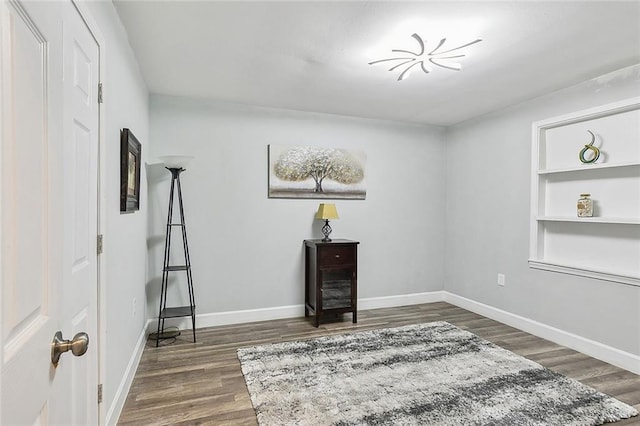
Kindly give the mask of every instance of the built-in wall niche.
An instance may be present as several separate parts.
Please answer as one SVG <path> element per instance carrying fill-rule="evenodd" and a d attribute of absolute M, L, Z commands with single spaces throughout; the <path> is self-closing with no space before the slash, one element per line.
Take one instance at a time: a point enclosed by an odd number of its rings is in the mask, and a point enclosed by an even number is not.
<path fill-rule="evenodd" d="M 530 267 L 564 273 L 585 276 L 640 286 L 640 97 L 533 123 L 531 193 Z M 584 192 L 590 194 L 593 201 L 593 217 L 577 217 L 577 201 Z M 583 163 L 579 158 L 580 151 L 593 141 L 593 145 L 600 150 L 600 157 L 593 163 Z"/>

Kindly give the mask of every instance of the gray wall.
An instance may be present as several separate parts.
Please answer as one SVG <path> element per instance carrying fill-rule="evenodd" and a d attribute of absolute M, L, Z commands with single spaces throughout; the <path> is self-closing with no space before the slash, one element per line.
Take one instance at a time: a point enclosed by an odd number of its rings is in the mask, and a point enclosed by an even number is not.
<path fill-rule="evenodd" d="M 447 129 L 445 289 L 450 292 L 619 349 L 640 356 L 640 287 L 532 269 L 528 269 L 531 147 L 531 128 L 532 122 L 640 95 L 640 66 L 636 66 L 550 94 L 518 106 Z M 497 273 L 506 274 L 506 286 L 497 286 Z"/>
<path fill-rule="evenodd" d="M 321 238 L 320 223 L 313 218 L 320 200 L 268 199 L 267 194 L 267 144 L 328 146 L 364 150 L 367 156 L 366 177 L 368 192 L 366 200 L 335 201 L 341 219 L 332 221 L 333 238 L 347 238 L 359 241 L 359 298 L 365 298 L 407 294 L 442 290 L 444 257 L 444 145 L 440 128 L 228 104 L 152 95 L 150 106 L 152 156 L 183 154 L 194 155 L 195 159 L 181 178 L 183 190 L 198 314 L 298 305 L 304 304 L 302 239 Z M 150 209 L 149 213 L 150 279 L 147 287 L 150 318 L 157 315 L 170 174 L 159 165 L 149 167 Z M 170 301 L 185 300 L 183 279 L 170 284 Z"/>

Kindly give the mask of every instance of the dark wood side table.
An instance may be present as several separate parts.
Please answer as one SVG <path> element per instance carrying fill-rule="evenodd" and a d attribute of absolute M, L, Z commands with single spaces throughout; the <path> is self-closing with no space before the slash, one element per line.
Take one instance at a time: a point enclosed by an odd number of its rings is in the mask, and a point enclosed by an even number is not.
<path fill-rule="evenodd" d="M 342 239 L 335 239 L 329 242 L 324 242 L 320 239 L 304 240 L 305 248 L 305 317 L 314 316 L 314 324 L 317 328 L 324 314 L 339 314 L 352 312 L 353 323 L 357 323 L 357 247 L 360 242 Z"/>

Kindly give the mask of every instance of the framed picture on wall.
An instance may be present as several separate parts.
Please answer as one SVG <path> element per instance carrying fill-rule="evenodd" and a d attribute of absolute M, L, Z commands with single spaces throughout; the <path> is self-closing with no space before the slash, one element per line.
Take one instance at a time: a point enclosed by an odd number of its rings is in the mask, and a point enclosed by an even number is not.
<path fill-rule="evenodd" d="M 122 128 L 120 137 L 121 149 L 121 163 L 120 212 L 134 212 L 140 209 L 140 172 L 142 159 L 141 156 L 141 144 L 128 128 Z"/>
<path fill-rule="evenodd" d="M 357 150 L 309 146 L 298 146 L 268 145 L 269 174 L 268 189 L 268 198 L 305 198 L 328 199 L 366 199 L 365 167 L 366 157 L 364 152 Z"/>

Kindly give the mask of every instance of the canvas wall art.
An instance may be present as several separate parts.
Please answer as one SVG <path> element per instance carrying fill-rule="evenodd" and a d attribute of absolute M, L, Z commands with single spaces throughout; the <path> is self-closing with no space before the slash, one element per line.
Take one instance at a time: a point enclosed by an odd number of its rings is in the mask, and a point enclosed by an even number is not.
<path fill-rule="evenodd" d="M 268 149 L 269 165 L 269 198 L 366 199 L 365 169 L 366 155 L 361 151 L 322 147 L 269 145 Z"/>

